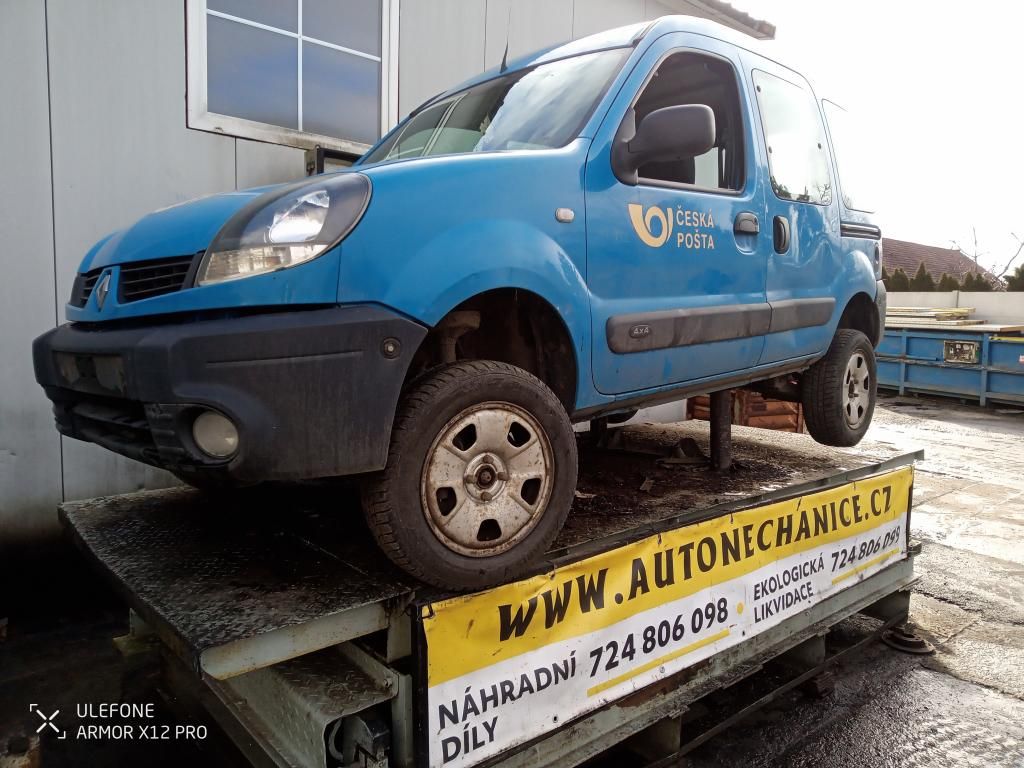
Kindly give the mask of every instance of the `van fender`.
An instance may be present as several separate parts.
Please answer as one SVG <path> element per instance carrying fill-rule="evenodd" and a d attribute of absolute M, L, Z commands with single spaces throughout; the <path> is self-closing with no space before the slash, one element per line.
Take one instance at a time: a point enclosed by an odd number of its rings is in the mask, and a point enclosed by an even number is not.
<path fill-rule="evenodd" d="M 578 392 L 584 392 L 590 376 L 590 293 L 579 267 L 562 245 L 548 234 L 521 221 L 497 219 L 471 221 L 445 230 L 403 261 L 402 266 L 393 274 L 381 301 L 415 318 L 428 326 L 434 326 L 450 311 L 468 299 L 490 290 L 513 288 L 531 291 L 551 304 L 565 323 L 577 355 Z M 579 252 L 583 254 L 584 234 L 579 227 Z M 439 275 L 444 275 L 443 285 L 436 282 Z M 425 290 L 437 284 L 439 291 Z"/>
<path fill-rule="evenodd" d="M 853 297 L 859 293 L 865 293 L 873 302 L 876 296 L 877 288 L 877 281 L 871 257 L 861 249 L 855 249 L 847 253 L 843 261 L 843 268 L 837 275 L 832 284 L 832 293 L 837 298 L 831 325 L 834 333 L 843 312 Z"/>

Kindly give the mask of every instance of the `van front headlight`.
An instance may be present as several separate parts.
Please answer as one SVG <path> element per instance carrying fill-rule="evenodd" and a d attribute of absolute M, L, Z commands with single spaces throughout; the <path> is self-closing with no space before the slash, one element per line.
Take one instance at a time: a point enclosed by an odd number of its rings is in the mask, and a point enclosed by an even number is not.
<path fill-rule="evenodd" d="M 258 197 L 233 215 L 212 240 L 198 271 L 196 285 L 208 285 L 276 271 L 307 262 L 333 247 L 352 231 L 362 216 L 369 202 L 371 189 L 369 177 L 358 173 L 340 173 L 279 188 Z"/>

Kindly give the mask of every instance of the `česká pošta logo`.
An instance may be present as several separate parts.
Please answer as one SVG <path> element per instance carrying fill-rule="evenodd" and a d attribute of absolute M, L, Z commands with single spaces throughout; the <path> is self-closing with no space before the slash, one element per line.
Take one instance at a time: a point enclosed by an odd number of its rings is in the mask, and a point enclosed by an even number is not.
<path fill-rule="evenodd" d="M 679 206 L 675 208 L 668 207 L 648 206 L 645 212 L 643 205 L 636 203 L 629 203 L 627 207 L 630 221 L 636 234 L 645 245 L 654 248 L 659 248 L 671 240 L 675 242 L 676 247 L 691 250 L 710 250 L 715 248 L 713 230 L 715 223 L 711 212 L 691 210 Z"/>

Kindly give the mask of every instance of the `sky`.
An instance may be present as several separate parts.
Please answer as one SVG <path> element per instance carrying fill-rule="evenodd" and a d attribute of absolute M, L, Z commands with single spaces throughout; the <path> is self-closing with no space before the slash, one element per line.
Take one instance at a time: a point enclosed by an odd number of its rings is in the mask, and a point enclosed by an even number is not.
<path fill-rule="evenodd" d="M 871 194 L 884 235 L 949 248 L 954 241 L 969 255 L 975 252 L 972 229 L 976 229 L 980 264 L 1000 271 L 1020 245 L 1012 233 L 1024 238 L 1024 62 L 1024 2 L 988 0 L 956 3 L 940 0 L 864 0 L 854 3 L 831 0 L 731 0 L 731 5 L 777 26 L 776 40 L 763 44 L 770 56 L 806 75 L 819 95 L 845 106 L 865 127 L 864 158 L 872 167 Z M 1024 251 L 1014 264 L 1024 262 Z"/>

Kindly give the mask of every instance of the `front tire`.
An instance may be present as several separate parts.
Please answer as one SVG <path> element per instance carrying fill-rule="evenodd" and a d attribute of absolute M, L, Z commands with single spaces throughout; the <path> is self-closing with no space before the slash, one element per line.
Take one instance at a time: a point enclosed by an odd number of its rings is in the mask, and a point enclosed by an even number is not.
<path fill-rule="evenodd" d="M 363 507 L 371 530 L 383 550 L 396 564 L 422 581 L 447 589 L 478 589 L 515 578 L 541 556 L 562 527 L 571 504 L 577 477 L 576 441 L 565 409 L 547 386 L 523 369 L 495 361 L 467 361 L 449 365 L 420 380 L 403 396 L 395 419 L 386 469 L 363 483 Z"/>
<path fill-rule="evenodd" d="M 871 343 L 863 333 L 850 329 L 838 329 L 826 355 L 818 361 L 803 375 L 801 396 L 807 428 L 813 438 L 819 443 L 839 447 L 850 447 L 860 442 L 870 425 L 877 397 L 877 380 L 875 355 Z"/>

